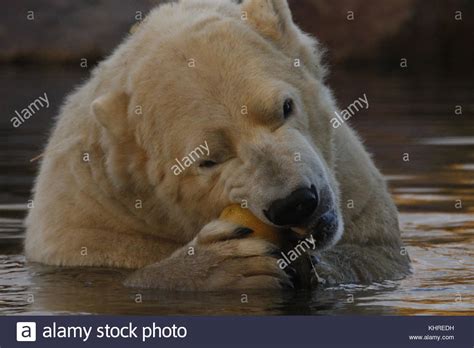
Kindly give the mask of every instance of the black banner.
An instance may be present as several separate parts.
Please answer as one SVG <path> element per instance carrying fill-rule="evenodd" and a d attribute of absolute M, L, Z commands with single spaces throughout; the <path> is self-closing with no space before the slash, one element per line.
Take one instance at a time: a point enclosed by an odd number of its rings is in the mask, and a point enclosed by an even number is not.
<path fill-rule="evenodd" d="M 319 316 L 263 317 L 181 317 L 71 316 L 43 316 L 29 317 L 11 316 L 0 318 L 1 335 L 0 344 L 2 348 L 33 346 L 38 347 L 200 347 L 260 347 L 264 346 L 279 347 L 443 347 L 458 348 L 473 347 L 473 317 L 323 317 Z"/>

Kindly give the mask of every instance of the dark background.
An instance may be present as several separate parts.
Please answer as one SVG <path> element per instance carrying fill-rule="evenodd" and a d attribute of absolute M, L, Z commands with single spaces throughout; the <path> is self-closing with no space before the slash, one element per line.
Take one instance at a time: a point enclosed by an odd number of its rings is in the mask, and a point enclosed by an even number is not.
<path fill-rule="evenodd" d="M 468 0 L 289 0 L 296 22 L 305 30 L 316 36 L 329 50 L 328 61 L 332 64 L 340 64 L 351 67 L 373 65 L 388 67 L 398 66 L 401 58 L 407 58 L 409 69 L 455 71 L 472 67 L 474 22 L 472 18 L 474 11 L 474 1 Z M 3 3 L 0 15 L 0 62 L 29 62 L 78 64 L 81 58 L 96 60 L 109 53 L 122 39 L 136 19 L 137 11 L 141 11 L 144 15 L 157 4 L 168 1 L 150 0 L 91 0 L 75 1 L 53 0 L 20 0 Z M 27 20 L 28 11 L 34 11 L 35 21 Z M 456 11 L 461 11 L 462 20 L 455 20 Z M 348 20 L 349 11 L 353 12 L 355 20 Z"/>

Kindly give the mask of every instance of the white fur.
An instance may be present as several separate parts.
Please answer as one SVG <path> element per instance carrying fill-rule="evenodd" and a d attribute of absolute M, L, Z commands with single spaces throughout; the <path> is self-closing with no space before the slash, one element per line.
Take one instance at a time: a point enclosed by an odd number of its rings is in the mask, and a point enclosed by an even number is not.
<path fill-rule="evenodd" d="M 332 244 L 342 238 L 336 246 L 322 254 L 321 272 L 335 281 L 368 281 L 402 276 L 408 269 L 408 259 L 399 253 L 401 245 L 396 211 L 382 177 L 354 132 L 346 124 L 334 131 L 329 121 L 336 109 L 335 103 L 323 80 L 325 72 L 320 63 L 320 50 L 314 40 L 294 26 L 286 0 L 247 0 L 241 6 L 226 0 L 184 0 L 179 3 L 163 5 L 151 12 L 144 23 L 95 69 L 91 78 L 67 98 L 48 144 L 34 190 L 34 206 L 27 219 L 26 254 L 29 260 L 56 265 L 88 265 L 138 268 L 153 264 L 133 276 L 128 284 L 176 289 L 209 289 L 263 287 L 278 287 L 287 281 L 286 276 L 273 267 L 265 255 L 273 247 L 268 243 L 254 239 L 233 239 L 233 230 L 238 227 L 215 220 L 226 205 L 246 199 L 255 215 L 265 220 L 262 212 L 273 200 L 283 197 L 299 186 L 315 184 L 326 205 L 338 211 L 340 223 Z M 169 168 L 174 159 L 183 157 L 206 140 L 210 158 L 221 164 L 209 170 L 193 164 L 177 177 Z M 285 123 L 281 116 L 281 105 L 287 96 L 295 100 L 295 114 Z M 253 258 L 250 272 L 236 261 L 243 255 Z M 211 230 L 221 237 L 217 242 L 199 236 Z M 190 247 L 196 250 L 194 259 L 186 256 Z M 346 202 L 354 199 L 355 209 L 347 209 Z M 293 67 L 294 59 L 301 59 L 301 68 Z M 302 162 L 294 162 L 295 153 L 300 153 Z M 90 162 L 83 162 L 84 152 L 89 154 Z M 241 114 L 243 104 L 248 108 L 248 115 Z"/>

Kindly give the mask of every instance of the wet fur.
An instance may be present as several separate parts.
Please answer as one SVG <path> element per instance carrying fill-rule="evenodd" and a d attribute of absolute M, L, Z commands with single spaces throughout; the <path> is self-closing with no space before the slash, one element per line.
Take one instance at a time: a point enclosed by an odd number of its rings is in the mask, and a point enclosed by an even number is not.
<path fill-rule="evenodd" d="M 285 0 L 247 0 L 241 5 L 225 0 L 184 0 L 176 4 L 168 4 L 155 9 L 130 37 L 94 70 L 91 78 L 66 99 L 46 149 L 34 190 L 34 207 L 28 215 L 25 251 L 29 260 L 55 265 L 109 266 L 141 269 L 128 280 L 129 285 L 173 289 L 202 290 L 256 288 L 278 288 L 288 283 L 288 276 L 271 262 L 272 244 L 252 238 L 235 238 L 234 232 L 239 226 L 215 220 L 225 206 L 248 198 L 251 211 L 264 220 L 261 207 L 298 186 L 312 181 L 327 192 L 327 203 L 339 211 L 345 234 L 334 237 L 335 246 L 318 252 L 322 260 L 318 267 L 321 274 L 332 282 L 366 282 L 400 278 L 409 271 L 408 257 L 402 253 L 397 211 L 388 193 L 384 180 L 353 130 L 346 124 L 336 130 L 331 127 L 329 120 L 337 109 L 333 97 L 324 83 L 325 70 L 320 61 L 321 51 L 316 41 L 300 31 L 293 22 Z M 169 165 L 204 141 L 209 140 L 211 152 L 220 154 L 225 164 L 216 172 L 201 172 L 198 166 L 189 167 L 181 176 L 174 176 Z M 298 114 L 286 127 L 274 116 L 280 107 L 281 90 L 293 94 L 298 107 Z M 300 152 L 307 161 L 294 165 L 294 152 Z M 241 107 L 248 104 L 248 119 L 240 119 Z M 187 64 L 194 58 L 198 69 L 190 70 Z M 298 69 L 291 67 L 296 57 L 303 65 Z M 347 200 L 354 200 L 355 208 L 347 208 Z M 84 152 L 89 154 L 90 162 L 83 162 Z M 247 21 L 241 20 L 242 10 L 248 15 Z M 137 107 L 142 107 L 142 114 L 136 114 Z M 143 207 L 136 209 L 138 199 Z"/>

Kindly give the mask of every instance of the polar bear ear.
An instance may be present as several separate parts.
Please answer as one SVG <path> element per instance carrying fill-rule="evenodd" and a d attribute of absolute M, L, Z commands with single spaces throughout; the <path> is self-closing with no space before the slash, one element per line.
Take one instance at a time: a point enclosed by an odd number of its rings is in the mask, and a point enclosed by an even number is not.
<path fill-rule="evenodd" d="M 324 80 L 326 74 L 326 70 L 322 63 L 322 58 L 324 51 L 320 47 L 317 40 L 302 32 L 293 21 L 292 16 L 287 0 L 244 0 L 241 8 L 242 12 L 242 19 L 245 19 L 249 24 L 252 27 L 263 36 L 274 42 L 290 57 L 296 59 L 301 59 L 305 65 L 312 71 L 317 78 Z"/>
<path fill-rule="evenodd" d="M 129 96 L 124 92 L 110 92 L 99 97 L 92 102 L 91 107 L 92 113 L 99 124 L 114 136 L 118 137 L 124 135 L 128 128 L 127 114 L 128 112 Z"/>
<path fill-rule="evenodd" d="M 242 5 L 242 18 L 244 18 L 248 21 L 250 25 L 264 36 L 285 46 L 293 40 L 297 39 L 298 33 L 297 29 L 293 21 L 290 9 L 286 0 L 245 0 Z"/>

